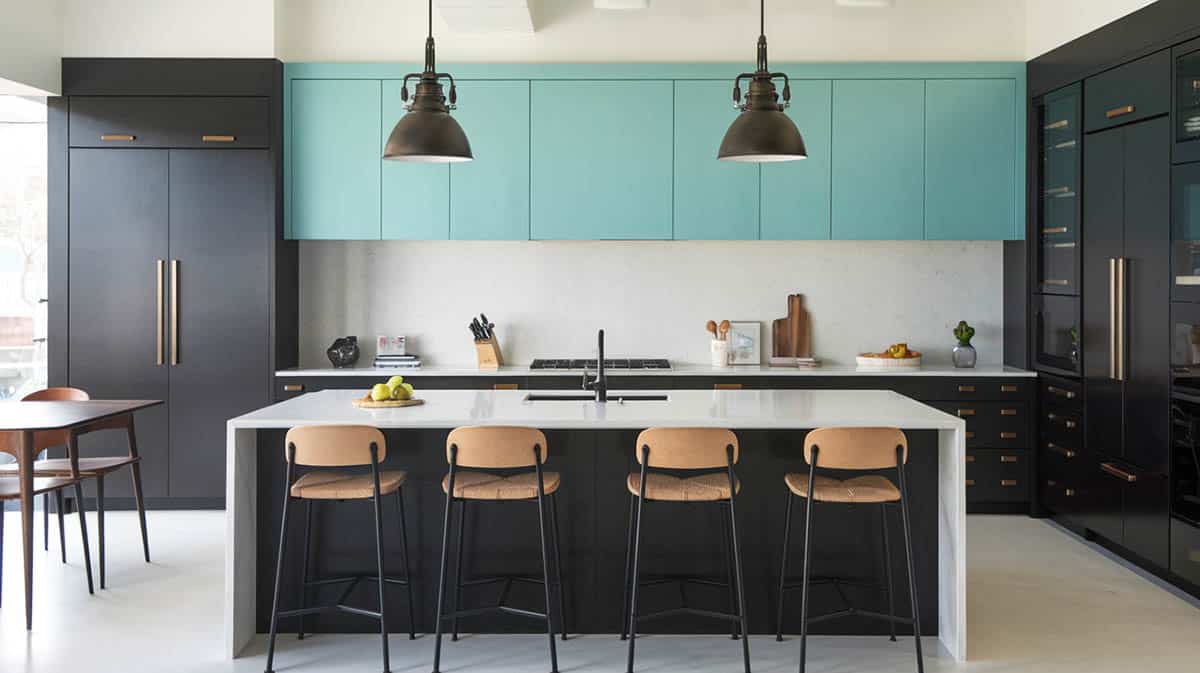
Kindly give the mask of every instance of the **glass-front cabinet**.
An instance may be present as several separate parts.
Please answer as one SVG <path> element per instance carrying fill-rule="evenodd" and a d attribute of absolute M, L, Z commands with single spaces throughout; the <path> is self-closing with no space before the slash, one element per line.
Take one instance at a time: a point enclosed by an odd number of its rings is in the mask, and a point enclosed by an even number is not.
<path fill-rule="evenodd" d="M 1193 40 L 1173 48 L 1174 108 L 1173 120 L 1174 132 L 1174 141 L 1173 160 L 1177 163 L 1193 161 L 1200 161 L 1200 40 Z"/>
<path fill-rule="evenodd" d="M 1077 295 L 1079 291 L 1079 249 L 1080 199 L 1078 191 L 1081 171 L 1081 87 L 1077 84 L 1046 94 L 1039 107 L 1039 149 L 1041 161 L 1039 179 L 1036 261 L 1038 291 L 1043 293 Z"/>
<path fill-rule="evenodd" d="M 1172 203 L 1172 300 L 1177 301 L 1200 302 L 1200 163 L 1175 165 L 1173 169 Z"/>
<path fill-rule="evenodd" d="M 1065 375 L 1076 376 L 1080 374 L 1080 313 L 1078 297 L 1044 294 L 1034 296 L 1035 322 L 1035 360 L 1039 368 Z"/>

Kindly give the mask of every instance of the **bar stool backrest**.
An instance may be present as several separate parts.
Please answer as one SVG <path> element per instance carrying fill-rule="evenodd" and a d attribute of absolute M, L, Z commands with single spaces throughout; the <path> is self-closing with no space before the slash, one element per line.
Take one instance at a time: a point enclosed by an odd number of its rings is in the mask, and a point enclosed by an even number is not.
<path fill-rule="evenodd" d="M 489 469 L 524 468 L 536 466 L 540 455 L 540 462 L 544 464 L 548 456 L 547 441 L 543 432 L 535 428 L 512 426 L 466 426 L 453 429 L 447 437 L 446 450 L 447 461 L 461 467 Z M 456 452 L 455 456 L 452 451 L 452 446 Z"/>
<path fill-rule="evenodd" d="M 804 460 L 811 464 L 813 460 L 813 448 L 818 448 L 817 457 L 820 467 L 849 470 L 872 470 L 898 467 L 897 456 L 897 447 L 902 447 L 901 461 L 907 463 L 907 437 L 900 429 L 891 427 L 828 427 L 811 430 L 806 436 L 804 443 Z"/>
<path fill-rule="evenodd" d="M 21 401 L 86 401 L 91 398 L 86 391 L 77 388 L 65 387 L 51 387 L 30 393 L 23 397 Z M 48 430 L 35 432 L 34 449 L 36 453 L 44 449 L 67 445 L 69 440 L 69 432 L 65 430 Z M 15 441 L 19 442 L 19 435 L 14 434 Z"/>
<path fill-rule="evenodd" d="M 383 433 L 375 427 L 356 425 L 316 425 L 295 427 L 288 431 L 285 440 L 285 459 L 288 459 L 288 446 L 295 445 L 294 464 L 318 467 L 342 467 L 372 465 L 371 445 L 375 445 L 377 456 L 376 461 L 381 464 L 387 456 L 386 443 Z"/>
<path fill-rule="evenodd" d="M 665 469 L 714 469 L 727 467 L 730 461 L 728 448 L 732 446 L 732 463 L 738 463 L 740 453 L 738 439 L 731 430 L 719 428 L 649 428 L 639 434 L 635 453 L 639 462 L 643 461 L 643 447 L 649 447 L 646 466 Z"/>

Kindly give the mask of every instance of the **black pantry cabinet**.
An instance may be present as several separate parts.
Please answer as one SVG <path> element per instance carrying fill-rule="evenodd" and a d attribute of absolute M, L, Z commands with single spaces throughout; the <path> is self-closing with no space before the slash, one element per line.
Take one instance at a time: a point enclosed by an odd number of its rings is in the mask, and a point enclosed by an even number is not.
<path fill-rule="evenodd" d="M 206 60 L 64 59 L 64 96 L 50 101 L 51 291 L 50 384 L 78 387 L 97 398 L 160 398 L 167 403 L 136 416 L 147 502 L 154 507 L 221 507 L 224 501 L 225 419 L 271 402 L 274 370 L 296 364 L 296 247 L 281 236 L 281 65 L 275 60 L 215 61 Z M 112 439 L 100 433 L 82 446 L 84 454 L 112 452 Z M 118 498 L 131 495 L 129 486 L 117 479 L 110 492 Z"/>

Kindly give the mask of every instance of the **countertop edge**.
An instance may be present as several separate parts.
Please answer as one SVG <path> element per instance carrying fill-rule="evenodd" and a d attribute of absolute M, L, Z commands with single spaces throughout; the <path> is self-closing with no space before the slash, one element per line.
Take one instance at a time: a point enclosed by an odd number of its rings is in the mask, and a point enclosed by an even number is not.
<path fill-rule="evenodd" d="M 628 376 L 650 377 L 659 376 L 772 377 L 948 377 L 971 378 L 1036 378 L 1038 374 L 1034 371 L 1002 366 L 965 369 L 935 366 L 910 370 L 898 369 L 861 369 L 847 366 L 803 368 L 756 366 L 733 366 L 725 368 L 682 365 L 669 370 L 609 370 L 608 374 L 615 377 Z M 413 369 L 347 368 L 304 368 L 276 370 L 275 376 L 279 378 L 322 377 L 389 377 L 393 375 L 412 376 L 449 376 L 492 378 L 499 377 L 580 376 L 583 370 L 559 370 L 531 369 L 527 367 L 504 367 L 494 370 L 459 367 L 430 366 Z"/>

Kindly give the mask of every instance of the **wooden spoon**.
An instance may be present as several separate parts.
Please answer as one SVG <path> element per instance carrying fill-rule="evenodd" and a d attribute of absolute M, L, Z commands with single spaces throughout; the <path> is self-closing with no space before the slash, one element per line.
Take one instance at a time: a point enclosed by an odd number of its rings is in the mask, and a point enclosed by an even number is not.
<path fill-rule="evenodd" d="M 711 333 L 714 339 L 718 339 L 717 327 L 717 323 L 712 320 L 708 320 L 706 324 L 706 330 Z"/>
<path fill-rule="evenodd" d="M 727 336 L 731 326 L 729 320 L 722 320 L 719 326 L 720 340 L 727 340 Z"/>

